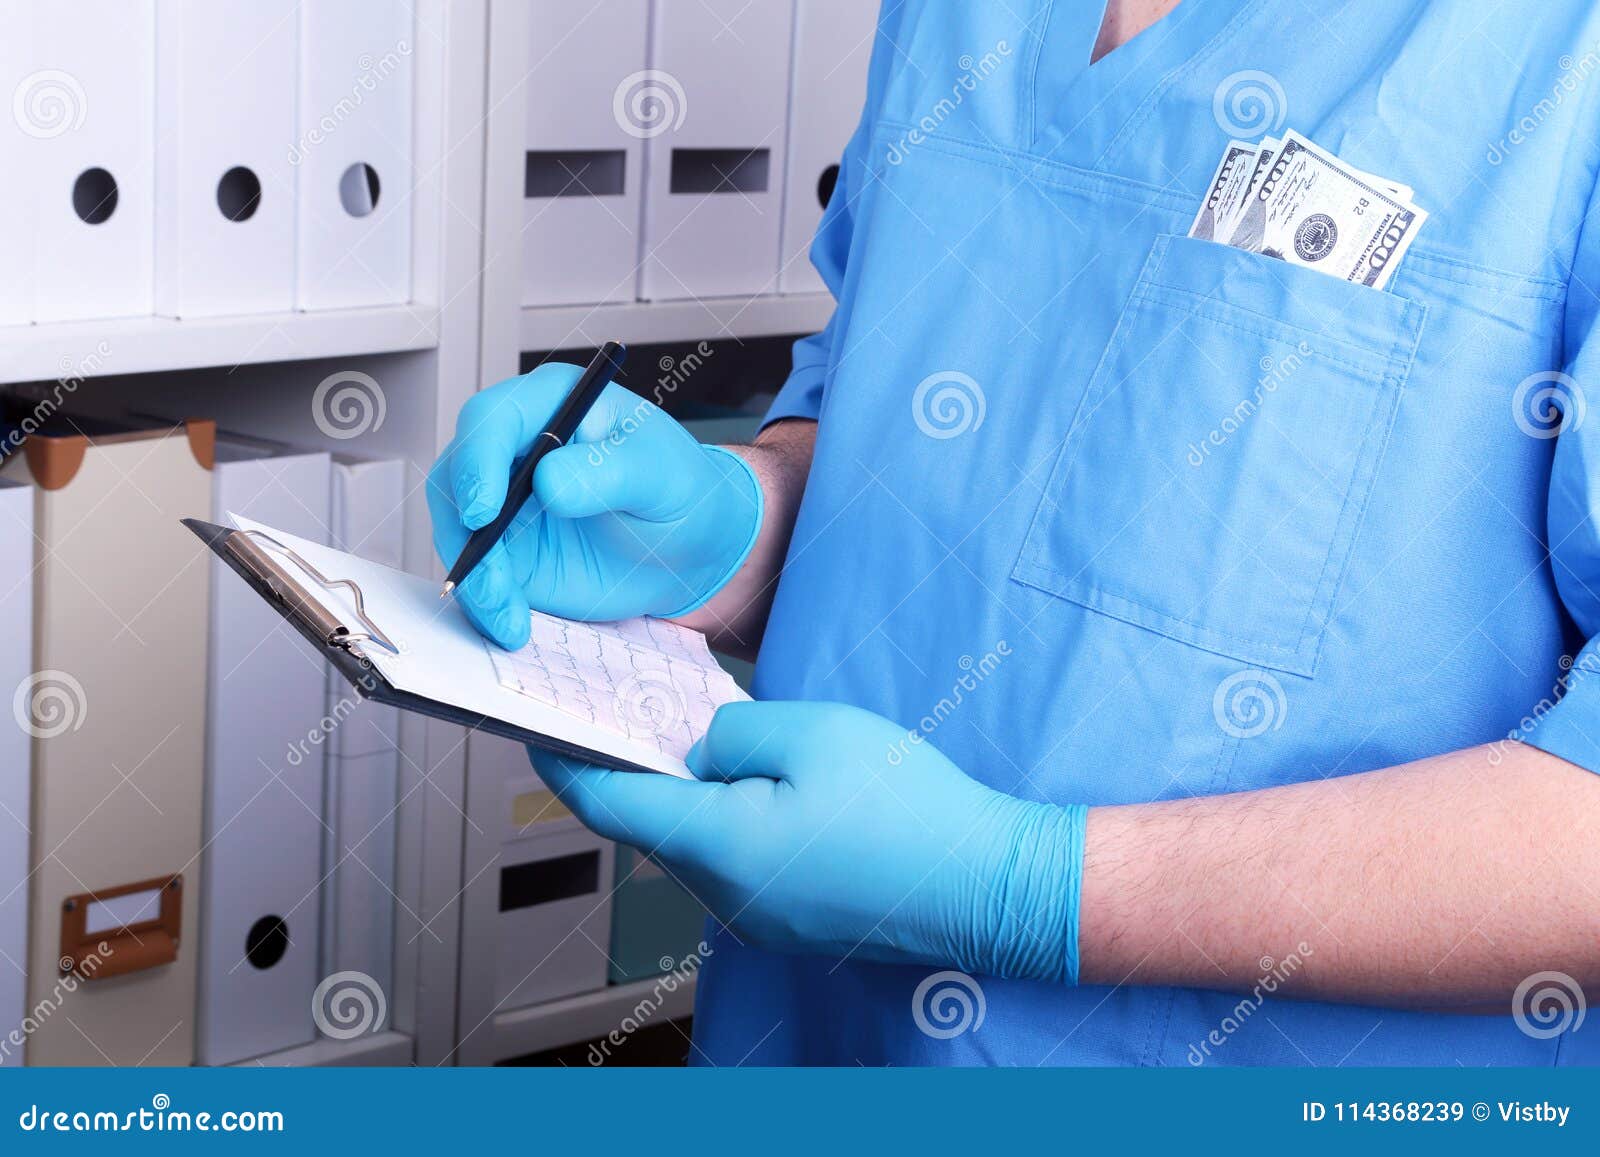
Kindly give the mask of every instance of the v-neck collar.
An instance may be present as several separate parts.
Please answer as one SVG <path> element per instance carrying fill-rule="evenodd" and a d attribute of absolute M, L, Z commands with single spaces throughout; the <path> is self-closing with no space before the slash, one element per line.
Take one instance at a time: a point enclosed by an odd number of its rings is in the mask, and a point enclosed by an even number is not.
<path fill-rule="evenodd" d="M 1107 4 L 1069 0 L 1053 0 L 1038 62 L 1033 136 L 1037 150 L 1095 169 L 1110 160 L 1124 133 L 1145 117 L 1148 108 L 1172 82 L 1219 45 L 1218 41 L 1250 20 L 1264 0 L 1224 3 L 1219 0 L 1185 0 L 1118 48 L 1091 64 L 1093 49 L 1103 25 Z"/>
<path fill-rule="evenodd" d="M 1093 54 L 1098 45 L 1114 0 L 1086 0 L 1088 7 L 1088 16 L 1098 12 L 1098 18 L 1094 20 L 1094 26 L 1090 41 L 1086 67 L 1093 67 L 1133 44 L 1138 39 L 1152 32 L 1184 6 L 1185 0 L 1181 0 L 1165 13 L 1121 44 L 1114 46 L 1097 60 Z"/>

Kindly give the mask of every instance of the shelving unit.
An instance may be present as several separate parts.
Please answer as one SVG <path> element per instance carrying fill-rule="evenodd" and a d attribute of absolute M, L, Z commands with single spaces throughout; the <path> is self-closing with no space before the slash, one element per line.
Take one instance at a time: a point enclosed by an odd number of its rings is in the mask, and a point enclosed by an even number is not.
<path fill-rule="evenodd" d="M 412 1064 L 415 1044 L 411 1035 L 393 1031 L 385 1031 L 343 1041 L 324 1039 L 264 1057 L 241 1062 L 231 1067 L 308 1067 L 402 1066 Z"/>
<path fill-rule="evenodd" d="M 0 381 L 15 382 L 56 379 L 70 375 L 133 374 L 430 349 L 438 345 L 439 310 L 430 306 L 404 305 L 382 308 L 197 319 L 146 317 L 0 327 Z"/>
<path fill-rule="evenodd" d="M 437 573 L 422 485 L 429 465 L 452 434 L 457 411 L 477 388 L 517 374 L 523 352 L 594 346 L 610 338 L 642 344 L 811 333 L 825 326 L 834 303 L 822 294 L 539 308 L 521 306 L 520 242 L 525 114 L 521 91 L 533 16 L 522 0 L 416 0 L 414 186 L 407 197 L 412 226 L 413 303 L 393 307 L 187 320 L 151 317 L 0 328 L 0 384 L 70 382 L 75 404 L 216 416 L 220 427 L 324 449 L 404 458 L 412 490 L 405 511 L 408 570 Z M 647 1000 L 660 996 L 651 1024 L 690 1015 L 695 995 L 692 979 L 668 993 L 653 979 L 508 1011 L 495 1006 L 495 899 L 503 791 L 490 774 L 472 775 L 470 735 L 459 727 L 405 715 L 401 732 L 403 801 L 398 815 L 396 956 L 387 1030 L 348 1041 L 327 1039 L 247 1062 L 251 1065 L 485 1064 L 605 1036 Z M 380 383 L 388 406 L 385 422 L 352 441 L 318 430 L 310 400 L 318 384 L 334 372 L 364 372 Z"/>
<path fill-rule="evenodd" d="M 403 458 L 419 481 L 452 429 L 456 412 L 480 380 L 482 243 L 480 229 L 484 171 L 485 57 L 489 0 L 415 0 L 413 184 L 402 203 L 412 219 L 412 303 L 388 307 L 187 320 L 146 317 L 0 328 L 0 384 L 45 383 L 45 393 L 70 394 L 73 407 L 216 416 L 220 427 L 308 446 Z M 448 1062 L 457 1039 L 453 995 L 457 976 L 466 736 L 462 729 L 407 716 L 401 721 L 401 804 L 397 819 L 397 906 L 393 991 L 388 993 L 389 1028 L 350 1040 L 325 1039 L 244 1063 L 257 1065 L 436 1064 Z M 310 400 L 318 382 L 335 371 L 368 372 L 381 384 L 387 403 L 386 421 L 357 438 L 342 440 L 318 430 Z M 424 572 L 435 566 L 423 489 L 414 485 L 405 510 L 408 568 Z"/>
<path fill-rule="evenodd" d="M 639 344 L 731 338 L 746 339 L 776 335 L 812 333 L 825 327 L 833 310 L 834 300 L 826 293 L 586 306 L 521 308 L 519 335 L 521 351 L 533 351 L 598 346 L 608 339 Z"/>
<path fill-rule="evenodd" d="M 605 1037 L 610 1033 L 657 1026 L 692 1014 L 696 988 L 693 977 L 668 993 L 659 980 L 646 980 L 608 988 L 557 1001 L 495 1014 L 492 1027 L 499 1061 Z M 648 1016 L 640 1017 L 641 1008 L 650 1010 Z"/>

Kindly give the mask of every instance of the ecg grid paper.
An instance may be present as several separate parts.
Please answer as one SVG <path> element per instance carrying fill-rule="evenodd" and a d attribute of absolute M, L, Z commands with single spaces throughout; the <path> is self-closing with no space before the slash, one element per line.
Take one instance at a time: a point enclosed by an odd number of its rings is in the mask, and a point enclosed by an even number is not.
<path fill-rule="evenodd" d="M 677 624 L 645 618 L 598 624 L 580 623 L 533 612 L 531 641 L 516 653 L 488 645 L 500 685 L 682 761 L 693 743 L 705 733 L 717 708 L 727 702 L 749 698 L 716 663 L 703 636 Z"/>

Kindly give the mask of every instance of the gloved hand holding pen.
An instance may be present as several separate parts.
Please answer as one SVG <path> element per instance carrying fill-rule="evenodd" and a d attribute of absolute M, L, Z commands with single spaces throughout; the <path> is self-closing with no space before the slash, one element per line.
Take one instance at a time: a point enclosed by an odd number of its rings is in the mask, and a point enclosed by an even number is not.
<path fill-rule="evenodd" d="M 698 608 L 727 582 L 752 548 L 761 524 L 761 491 L 751 467 L 735 453 L 702 445 L 651 402 L 615 384 L 609 385 L 579 427 L 573 443 L 547 454 L 534 475 L 534 494 L 499 543 L 456 591 L 460 603 L 480 630 L 502 646 L 514 650 L 528 641 L 530 608 L 573 619 L 606 621 L 641 615 L 676 618 Z M 552 363 L 476 394 L 461 410 L 455 437 L 432 469 L 426 489 L 440 558 L 453 561 L 472 531 L 490 522 L 501 510 L 514 461 L 524 454 L 581 372 L 579 367 Z"/>

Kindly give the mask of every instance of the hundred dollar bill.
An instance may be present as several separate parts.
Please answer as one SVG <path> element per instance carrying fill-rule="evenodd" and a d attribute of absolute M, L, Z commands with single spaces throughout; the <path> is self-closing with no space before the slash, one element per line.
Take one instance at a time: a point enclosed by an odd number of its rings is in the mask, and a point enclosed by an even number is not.
<path fill-rule="evenodd" d="M 1259 144 L 1248 182 L 1244 183 L 1238 197 L 1230 204 L 1227 223 L 1218 229 L 1217 240 L 1258 253 L 1264 236 L 1265 204 L 1258 196 L 1284 143 L 1277 138 L 1267 137 Z"/>
<path fill-rule="evenodd" d="M 1411 187 L 1394 183 L 1372 174 L 1357 172 L 1357 174 L 1363 177 L 1371 184 L 1388 193 L 1397 200 L 1406 201 L 1415 201 L 1415 191 Z"/>
<path fill-rule="evenodd" d="M 1220 211 L 1229 197 L 1248 176 L 1250 159 L 1255 155 L 1256 147 L 1245 142 L 1231 141 L 1209 186 L 1206 197 L 1198 214 L 1190 229 L 1189 236 L 1206 240 L 1216 240 Z"/>
<path fill-rule="evenodd" d="M 1226 225 L 1219 226 L 1217 238 L 1239 248 L 1260 253 L 1265 237 L 1267 197 L 1262 195 L 1263 188 L 1283 147 L 1283 141 L 1267 136 L 1260 144 L 1249 183 L 1238 203 L 1232 208 Z M 1354 176 L 1386 192 L 1397 201 L 1412 201 L 1415 192 L 1409 187 L 1395 184 L 1373 174 L 1340 165 Z"/>
<path fill-rule="evenodd" d="M 1372 288 L 1385 288 L 1429 214 L 1373 185 L 1297 133 L 1287 133 L 1282 149 L 1255 197 L 1265 203 L 1258 252 Z M 1247 241 L 1250 236 L 1236 232 L 1236 240 Z"/>
<path fill-rule="evenodd" d="M 1399 184 L 1371 172 L 1357 169 L 1345 164 L 1341 161 L 1341 165 L 1353 174 L 1380 189 L 1387 192 L 1397 200 L 1414 201 L 1415 193 L 1411 187 Z"/>

